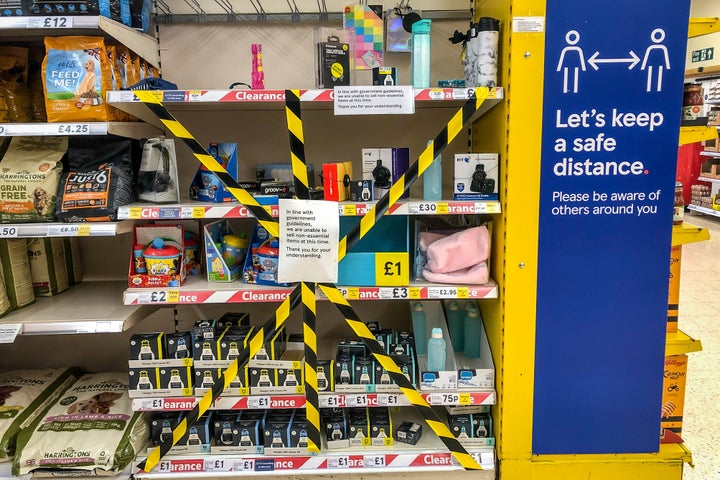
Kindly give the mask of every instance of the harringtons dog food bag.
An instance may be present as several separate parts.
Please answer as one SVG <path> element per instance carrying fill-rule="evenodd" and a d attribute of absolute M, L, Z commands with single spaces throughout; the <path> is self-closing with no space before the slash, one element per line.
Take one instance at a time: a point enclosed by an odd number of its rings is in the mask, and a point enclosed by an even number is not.
<path fill-rule="evenodd" d="M 105 93 L 113 88 L 110 64 L 102 37 L 45 37 L 46 54 L 43 63 L 44 88 L 48 121 L 57 122 L 108 121 L 108 110 L 105 103 Z"/>
<path fill-rule="evenodd" d="M 27 253 L 27 239 L 23 238 L 17 239 L 4 239 L 0 240 L 0 265 L 2 268 L 2 275 L 7 296 L 13 309 L 20 308 L 32 304 L 35 300 L 28 256 Z"/>
<path fill-rule="evenodd" d="M 29 259 L 33 288 L 35 296 L 51 296 L 63 292 L 69 288 L 70 283 L 65 256 L 65 246 L 62 238 L 58 237 L 46 238 L 39 238 L 35 237 L 28 239 L 27 247 L 27 255 Z"/>
<path fill-rule="evenodd" d="M 19 434 L 17 440 L 17 450 L 13 464 L 13 475 L 24 475 L 36 469 L 50 469 L 84 471 L 93 474 L 122 471 L 148 442 L 148 427 L 144 413 L 132 411 L 132 404 L 128 394 L 128 372 L 86 374 L 62 394 L 57 401 L 28 427 Z"/>
<path fill-rule="evenodd" d="M 45 369 L 43 370 L 20 370 L 5 372 L 0 372 L 0 461 L 9 461 L 15 451 L 16 437 L 20 430 L 30 424 L 76 380 L 78 375 L 76 369 Z"/>
<path fill-rule="evenodd" d="M 0 163 L 0 222 L 45 222 L 54 220 L 55 214 L 57 189 L 62 169 L 62 158 L 67 149 L 68 143 L 67 137 L 47 137 L 13 137 L 8 149 Z"/>

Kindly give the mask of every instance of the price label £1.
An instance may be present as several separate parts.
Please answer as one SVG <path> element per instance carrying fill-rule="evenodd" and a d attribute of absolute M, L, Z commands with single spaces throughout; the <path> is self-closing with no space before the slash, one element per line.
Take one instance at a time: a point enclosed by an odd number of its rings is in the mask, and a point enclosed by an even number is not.
<path fill-rule="evenodd" d="M 376 285 L 381 286 L 406 286 L 409 282 L 409 257 L 408 253 L 378 252 L 375 255 L 375 277 Z"/>

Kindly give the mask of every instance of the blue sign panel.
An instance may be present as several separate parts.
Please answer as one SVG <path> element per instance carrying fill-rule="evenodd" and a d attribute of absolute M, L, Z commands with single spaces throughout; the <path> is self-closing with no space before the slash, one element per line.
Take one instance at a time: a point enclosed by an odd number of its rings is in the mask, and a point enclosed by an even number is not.
<path fill-rule="evenodd" d="M 658 451 L 673 202 L 690 0 L 547 0 L 538 274 L 533 454 L 649 452 Z"/>

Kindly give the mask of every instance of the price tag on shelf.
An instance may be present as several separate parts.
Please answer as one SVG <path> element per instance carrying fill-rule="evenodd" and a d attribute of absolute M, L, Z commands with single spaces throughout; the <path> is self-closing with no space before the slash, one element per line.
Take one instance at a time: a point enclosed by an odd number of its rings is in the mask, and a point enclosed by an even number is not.
<path fill-rule="evenodd" d="M 410 300 L 411 299 L 421 299 L 422 297 L 422 289 L 419 287 L 410 287 L 408 290 Z"/>
<path fill-rule="evenodd" d="M 142 400 L 141 405 L 141 411 L 154 411 L 163 410 L 164 406 L 164 398 L 147 398 Z"/>
<path fill-rule="evenodd" d="M 433 299 L 447 299 L 458 298 L 458 289 L 455 287 L 427 287 L 428 294 L 428 298 Z"/>
<path fill-rule="evenodd" d="M 345 405 L 345 397 L 340 395 L 321 395 L 319 401 L 320 407 L 335 408 L 340 407 Z"/>
<path fill-rule="evenodd" d="M 130 219 L 138 219 L 142 218 L 142 208 L 140 207 L 131 207 L 129 208 L 128 217 Z"/>
<path fill-rule="evenodd" d="M 377 394 L 377 402 L 378 406 L 399 406 L 399 398 L 397 394 Z"/>
<path fill-rule="evenodd" d="M 349 456 L 340 456 L 338 457 L 329 457 L 327 463 L 328 461 L 328 469 L 344 469 L 349 468 Z"/>
<path fill-rule="evenodd" d="M 204 218 L 205 216 L 205 208 L 203 207 L 193 207 L 192 216 L 192 218 Z"/>
<path fill-rule="evenodd" d="M 470 393 L 460 393 L 459 396 L 459 402 L 458 400 L 459 405 L 464 406 L 471 405 L 472 403 L 472 397 Z"/>
<path fill-rule="evenodd" d="M 409 260 L 407 254 L 400 255 L 393 253 L 376 252 L 374 257 L 375 259 L 375 271 L 376 285 L 391 286 L 400 286 L 409 284 Z"/>
<path fill-rule="evenodd" d="M 18 235 L 19 228 L 17 226 L 11 225 L 7 225 L 0 227 L 0 238 L 16 238 Z"/>
<path fill-rule="evenodd" d="M 168 290 L 167 293 L 167 303 L 178 303 L 179 301 L 180 294 L 179 290 Z"/>
<path fill-rule="evenodd" d="M 4 324 L 0 326 L 0 344 L 7 344 L 14 343 L 17 336 L 22 330 L 24 324 L 18 323 L 11 324 Z"/>
<path fill-rule="evenodd" d="M 48 16 L 46 17 L 28 17 L 27 24 L 27 28 L 42 28 L 55 29 L 62 28 L 66 29 L 73 28 L 73 17 L 69 16 Z"/>
<path fill-rule="evenodd" d="M 376 455 L 364 455 L 364 463 L 366 468 L 382 468 L 386 466 L 385 459 L 385 454 L 378 454 Z"/>
<path fill-rule="evenodd" d="M 49 237 L 61 237 L 84 236 L 90 236 L 90 224 L 76 224 L 74 225 L 52 225 L 48 226 L 47 235 Z"/>
<path fill-rule="evenodd" d="M 350 407 L 363 407 L 368 406 L 368 399 L 366 395 L 362 394 L 347 394 L 345 398 L 346 403 Z"/>
<path fill-rule="evenodd" d="M 469 288 L 467 287 L 458 287 L 457 290 L 457 298 L 461 299 L 465 299 L 469 298 Z"/>
<path fill-rule="evenodd" d="M 151 292 L 145 292 L 138 294 L 138 304 L 161 304 L 168 303 L 168 291 L 153 291 Z"/>
<path fill-rule="evenodd" d="M 89 135 L 91 131 L 90 125 L 86 123 L 61 123 L 57 124 L 50 123 L 48 126 L 48 133 L 56 133 L 59 135 Z M 54 132 L 49 132 L 51 128 Z"/>
<path fill-rule="evenodd" d="M 476 210 L 480 213 L 486 213 L 491 214 L 500 213 L 500 202 L 492 202 L 480 203 L 476 203 Z"/>
<path fill-rule="evenodd" d="M 246 459 L 244 460 L 236 460 L 234 464 L 233 471 L 255 471 L 255 459 Z"/>
<path fill-rule="evenodd" d="M 341 206 L 343 210 L 342 211 L 341 213 L 345 216 L 355 216 L 357 213 L 357 209 L 355 204 L 345 204 Z"/>
<path fill-rule="evenodd" d="M 194 213 L 195 207 L 181 207 L 180 212 L 180 218 L 183 219 L 189 219 L 194 218 Z"/>
<path fill-rule="evenodd" d="M 347 294 L 344 296 L 349 300 L 358 300 L 360 297 L 360 289 L 357 287 L 350 287 L 348 288 L 347 289 Z"/>
<path fill-rule="evenodd" d="M 254 397 L 248 397 L 248 409 L 268 409 L 270 406 L 270 396 L 256 396 Z"/>
<path fill-rule="evenodd" d="M 445 215 L 449 213 L 449 204 L 445 202 L 441 202 L 437 203 L 437 213 L 441 215 Z"/>
<path fill-rule="evenodd" d="M 212 472 L 227 472 L 232 471 L 234 466 L 234 462 L 221 458 L 213 458 L 205 460 L 205 471 Z"/>
<path fill-rule="evenodd" d="M 449 405 L 451 406 L 459 404 L 459 395 L 456 393 L 433 393 L 428 396 L 428 400 L 431 405 Z"/>
<path fill-rule="evenodd" d="M 166 460 L 164 461 L 160 461 L 156 467 L 157 470 L 162 473 L 170 473 L 172 470 L 172 465 L 171 461 Z"/>

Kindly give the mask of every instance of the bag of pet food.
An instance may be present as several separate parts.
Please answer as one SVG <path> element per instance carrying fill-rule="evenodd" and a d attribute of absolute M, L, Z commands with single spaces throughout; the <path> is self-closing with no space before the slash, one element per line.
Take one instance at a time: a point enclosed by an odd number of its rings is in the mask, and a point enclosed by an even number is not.
<path fill-rule="evenodd" d="M 130 5 L 129 0 L 99 0 L 100 15 L 107 17 L 124 24 L 130 26 L 131 22 Z"/>
<path fill-rule="evenodd" d="M 58 192 L 57 213 L 57 220 L 68 222 L 113 221 L 117 218 L 117 209 L 134 201 L 135 195 L 133 184 L 133 141 L 119 137 L 96 136 L 92 137 L 71 137 L 67 155 L 68 169 L 62 176 Z"/>
<path fill-rule="evenodd" d="M 24 475 L 37 469 L 84 471 L 91 475 L 118 472 L 124 469 L 146 445 L 149 437 L 146 415 L 140 412 L 133 412 L 131 400 L 128 395 L 128 372 L 86 374 L 62 394 L 56 402 L 30 425 L 21 431 L 17 439 L 17 449 L 13 464 L 13 475 Z"/>
<path fill-rule="evenodd" d="M 28 87 L 30 91 L 30 103 L 34 122 L 47 122 L 47 113 L 45 105 L 45 100 L 43 88 L 42 72 L 38 67 L 37 70 L 31 71 L 28 82 Z"/>
<path fill-rule="evenodd" d="M 128 82 L 128 88 L 136 84 L 142 79 L 141 74 L 140 61 L 140 57 L 132 51 L 130 53 L 130 58 L 131 70 L 132 74 L 128 74 L 127 80 Z"/>
<path fill-rule="evenodd" d="M 98 0 L 23 0 L 23 4 L 28 15 L 42 15 L 46 16 L 67 15 L 91 15 L 95 16 L 99 15 L 99 9 Z M 65 26 L 61 24 L 58 26 L 62 27 Z"/>
<path fill-rule="evenodd" d="M 148 32 L 150 24 L 150 20 L 152 13 L 153 4 L 152 0 L 130 0 L 131 20 L 131 26 L 144 32 Z"/>
<path fill-rule="evenodd" d="M 45 222 L 54 220 L 57 187 L 62 168 L 62 158 L 67 149 L 68 142 L 67 137 L 48 137 L 13 137 L 0 165 L 0 222 Z"/>
<path fill-rule="evenodd" d="M 9 461 L 15 453 L 16 438 L 20 430 L 31 423 L 71 385 L 75 382 L 79 375 L 77 369 L 45 369 L 41 370 L 20 370 L 5 372 L 0 372 L 0 461 Z"/>
<path fill-rule="evenodd" d="M 109 121 L 105 100 L 105 93 L 113 88 L 110 66 L 102 37 L 45 37 L 46 54 L 43 65 L 44 88 L 48 121 L 57 122 Z"/>
<path fill-rule="evenodd" d="M 30 99 L 30 91 L 27 85 L 23 81 L 22 76 L 20 72 L 10 73 L 5 72 L 0 75 L 0 94 L 4 97 L 7 108 L 8 121 L 11 123 L 27 123 L 32 121 L 33 117 Z"/>
<path fill-rule="evenodd" d="M 33 288 L 35 296 L 51 296 L 63 292 L 69 288 L 69 281 L 65 258 L 65 251 L 62 238 L 58 237 L 51 238 L 32 238 L 28 240 L 27 247 L 27 255 L 29 259 Z"/>
<path fill-rule="evenodd" d="M 83 278 L 83 274 L 82 263 L 80 255 L 80 247 L 78 238 L 74 237 L 64 237 L 64 246 L 67 271 L 70 285 L 74 285 L 81 282 Z"/>
<path fill-rule="evenodd" d="M 27 240 L 23 238 L 18 239 L 4 239 L 0 240 L 0 264 L 2 267 L 2 275 L 7 296 L 13 309 L 21 308 L 31 304 L 35 301 L 35 298 L 29 260 L 27 253 Z"/>
<path fill-rule="evenodd" d="M 8 297 L 4 282 L 2 279 L 2 264 L 0 264 L 0 317 L 4 316 L 8 313 L 13 310 L 13 308 Z"/>

